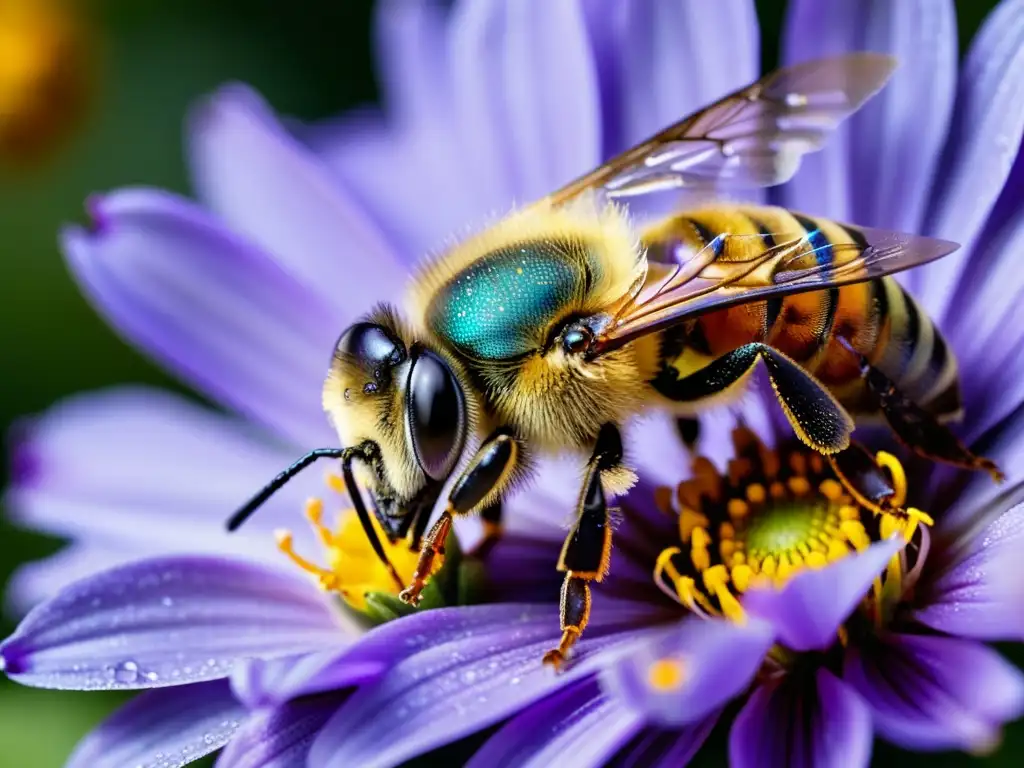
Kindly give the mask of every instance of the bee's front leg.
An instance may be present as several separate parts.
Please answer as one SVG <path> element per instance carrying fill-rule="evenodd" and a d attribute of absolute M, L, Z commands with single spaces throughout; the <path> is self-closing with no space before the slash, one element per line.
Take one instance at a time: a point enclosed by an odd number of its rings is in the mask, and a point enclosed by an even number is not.
<path fill-rule="evenodd" d="M 490 435 L 480 446 L 451 489 L 444 512 L 431 528 L 424 539 L 411 584 L 398 595 L 402 601 L 415 605 L 420 602 L 420 594 L 426 585 L 432 572 L 435 558 L 444 554 L 444 544 L 453 524 L 453 516 L 470 514 L 481 508 L 489 508 L 496 502 L 507 487 L 520 461 L 520 445 L 507 428 L 500 428 Z"/>
<path fill-rule="evenodd" d="M 622 461 L 622 442 L 618 427 L 607 423 L 601 430 L 587 469 L 577 508 L 576 522 L 565 540 L 558 564 L 558 570 L 565 572 L 560 601 L 560 623 L 562 634 L 558 647 L 545 654 L 543 662 L 559 669 L 569 657 L 569 653 L 584 630 L 589 620 L 591 604 L 590 582 L 602 580 L 609 570 L 612 532 L 601 474 L 619 469 Z"/>

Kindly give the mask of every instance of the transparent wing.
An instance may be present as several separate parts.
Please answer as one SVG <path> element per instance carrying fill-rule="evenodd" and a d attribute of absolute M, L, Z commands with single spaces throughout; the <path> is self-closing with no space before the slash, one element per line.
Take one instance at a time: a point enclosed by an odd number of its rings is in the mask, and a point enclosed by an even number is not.
<path fill-rule="evenodd" d="M 709 188 L 721 185 L 740 187 L 765 187 L 783 183 L 794 175 L 804 154 L 818 150 L 833 130 L 885 84 L 896 65 L 894 57 L 873 53 L 859 53 L 809 62 L 776 71 L 671 126 L 551 195 L 546 202 L 560 205 L 589 190 L 599 189 L 610 199 L 624 198 L 676 188 Z"/>
<path fill-rule="evenodd" d="M 620 309 L 596 341 L 590 356 L 596 357 L 616 349 L 637 338 L 669 327 L 693 316 L 745 302 L 840 286 L 876 278 L 933 261 L 956 250 L 960 245 L 948 241 L 875 229 L 859 227 L 851 230 L 858 234 L 857 242 L 842 244 L 823 243 L 812 236 L 720 235 L 705 246 L 686 257 L 663 277 L 646 285 Z"/>

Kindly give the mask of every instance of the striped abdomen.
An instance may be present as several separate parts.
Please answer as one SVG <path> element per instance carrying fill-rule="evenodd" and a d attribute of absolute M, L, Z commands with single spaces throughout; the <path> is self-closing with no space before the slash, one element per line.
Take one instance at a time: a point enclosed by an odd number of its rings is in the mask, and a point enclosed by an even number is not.
<path fill-rule="evenodd" d="M 852 413 L 874 410 L 866 398 L 856 359 L 838 339 L 845 339 L 917 403 L 940 416 L 954 416 L 960 409 L 956 359 L 932 322 L 894 279 L 887 277 L 841 287 L 752 302 L 709 313 L 662 333 L 662 370 L 654 386 L 669 399 L 684 399 L 683 391 L 673 392 L 672 382 L 693 373 L 727 352 L 752 342 L 763 342 L 781 351 L 813 373 Z M 864 242 L 856 228 L 767 206 L 719 206 L 672 216 L 644 232 L 650 261 L 673 263 L 676 248 L 701 249 L 722 233 L 758 236 L 744 239 L 736 258 L 750 258 L 750 248 L 768 248 L 803 237 L 809 247 L 803 257 L 810 264 L 845 258 L 837 245 Z M 730 260 L 728 239 L 721 259 Z"/>

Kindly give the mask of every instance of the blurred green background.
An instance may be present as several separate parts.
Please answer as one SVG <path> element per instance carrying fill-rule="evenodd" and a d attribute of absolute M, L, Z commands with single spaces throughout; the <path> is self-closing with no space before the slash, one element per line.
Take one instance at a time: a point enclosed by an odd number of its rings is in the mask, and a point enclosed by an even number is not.
<path fill-rule="evenodd" d="M 364 0 L 93 0 L 76 6 L 92 38 L 97 90 L 82 122 L 52 157 L 30 164 L 0 162 L 0 351 L 0 427 L 5 431 L 20 414 L 39 412 L 64 395 L 117 383 L 138 382 L 175 386 L 163 374 L 118 340 L 90 310 L 67 275 L 56 247 L 56 231 L 61 222 L 82 219 L 82 201 L 92 191 L 139 183 L 188 191 L 182 160 L 182 118 L 190 102 L 226 80 L 244 80 L 256 86 L 278 110 L 307 120 L 329 116 L 376 97 L 370 45 L 371 3 Z M 121 700 L 116 696 L 59 693 L 22 689 L 0 678 L 0 766 L 16 768 L 58 767 L 81 735 Z M 54 552 L 60 543 L 16 530 L 0 522 L 0 580 L 5 580 L 18 564 Z M 759 0 L 766 66 L 773 65 L 784 0 Z M 995 0 L 964 0 L 958 3 L 962 51 Z M 1010 732 L 1002 752 L 982 763 L 1019 765 L 1024 757 L 1024 733 Z M 879 756 L 886 763 L 908 759 L 884 748 Z M 963 756 L 949 756 L 942 765 L 977 761 Z M 11 52 L 0 47 L 0 64 Z M 12 628 L 9 620 L 0 629 L 4 635 Z"/>

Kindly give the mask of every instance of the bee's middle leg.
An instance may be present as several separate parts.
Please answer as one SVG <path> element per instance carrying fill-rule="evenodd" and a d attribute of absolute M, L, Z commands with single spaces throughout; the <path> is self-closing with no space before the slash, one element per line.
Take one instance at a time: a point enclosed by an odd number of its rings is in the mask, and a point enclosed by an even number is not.
<path fill-rule="evenodd" d="M 620 432 L 613 424 L 607 424 L 602 427 L 587 469 L 577 508 L 576 522 L 565 539 L 558 564 L 558 570 L 565 572 L 560 601 L 560 624 L 562 635 L 558 646 L 544 655 L 543 662 L 558 669 L 567 659 L 572 648 L 584 630 L 589 620 L 591 604 L 590 581 L 600 582 L 608 572 L 610 558 L 612 533 L 601 474 L 618 469 L 621 465 L 623 452 Z"/>
<path fill-rule="evenodd" d="M 398 595 L 402 601 L 415 605 L 420 602 L 420 594 L 428 582 L 433 569 L 435 558 L 444 555 L 444 545 L 453 523 L 453 516 L 469 515 L 483 506 L 486 510 L 498 499 L 507 486 L 520 460 L 520 448 L 518 442 L 508 429 L 500 428 L 491 434 L 480 446 L 450 491 L 445 509 L 424 538 L 411 584 Z"/>

